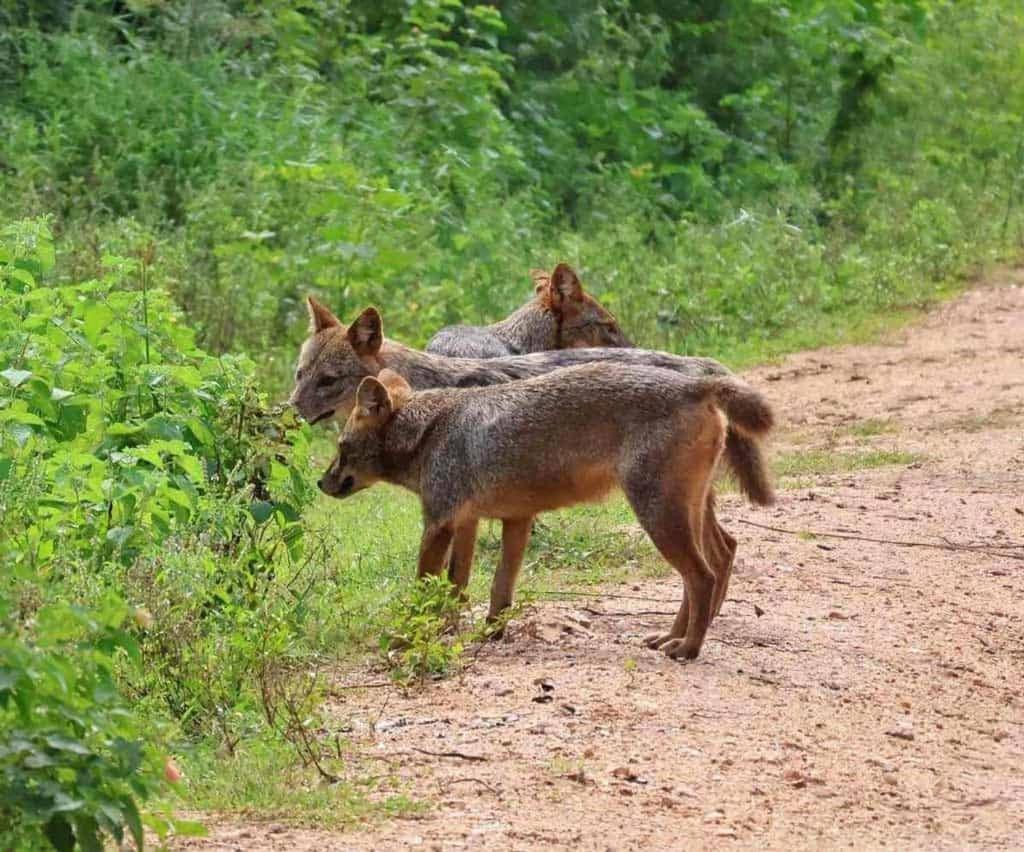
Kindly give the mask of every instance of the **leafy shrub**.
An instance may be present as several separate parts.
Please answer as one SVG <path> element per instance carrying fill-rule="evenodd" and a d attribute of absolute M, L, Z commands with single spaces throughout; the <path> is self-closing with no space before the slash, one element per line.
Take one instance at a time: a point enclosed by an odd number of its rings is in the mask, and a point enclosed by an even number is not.
<path fill-rule="evenodd" d="M 0 595 L 0 820 L 5 848 L 40 848 L 48 843 L 59 850 L 102 848 L 105 836 L 121 844 L 128 835 L 142 850 L 144 820 L 162 836 L 171 824 L 159 817 L 144 818 L 139 806 L 164 790 L 163 766 L 140 720 L 133 715 L 118 688 L 115 675 L 119 657 L 126 656 L 137 665 L 140 651 L 125 626 L 128 609 L 115 598 L 90 610 L 68 605 L 46 606 L 37 613 L 30 631 L 23 630 L 7 597 Z M 173 826 L 180 833 L 195 832 L 196 826 L 179 822 Z"/>
<path fill-rule="evenodd" d="M 313 496 L 306 459 L 307 431 L 268 409 L 245 359 L 204 354 L 165 293 L 148 286 L 149 247 L 132 260 L 106 257 L 103 277 L 74 284 L 53 281 L 55 258 L 49 227 L 42 221 L 25 221 L 0 231 L 0 558 L 6 564 L 0 587 L 5 635 L 0 672 L 0 704 L 11 723 L 2 750 L 11 806 L 23 812 L 18 831 L 43 832 L 58 848 L 95 848 L 101 832 L 120 840 L 126 827 L 140 843 L 138 804 L 155 793 L 153 750 L 144 734 L 144 718 L 173 718 L 187 729 L 215 718 L 236 737 L 226 718 L 250 706 L 259 689 L 256 674 L 265 657 L 286 651 L 296 623 L 284 615 L 300 596 L 277 584 L 278 570 L 297 583 L 306 546 L 300 512 Z M 127 599 L 147 606 L 141 642 L 126 632 Z M 177 557 L 187 565 L 192 578 L 167 570 Z M 185 620 L 169 601 L 188 601 Z M 107 600 L 99 610 L 73 602 Z M 196 566 L 207 573 L 203 583 L 193 583 Z M 122 695 L 136 699 L 131 713 Z"/>
<path fill-rule="evenodd" d="M 250 498 L 250 518 L 220 511 L 208 536 L 229 549 L 243 536 L 245 523 L 276 523 L 293 549 L 300 547 L 298 514 L 313 492 L 301 466 L 306 444 L 303 430 L 291 429 L 291 443 L 285 440 L 283 424 L 269 415 L 245 360 L 231 357 L 211 358 L 196 348 L 190 330 L 162 292 L 147 288 L 145 254 L 138 262 L 107 257 L 108 273 L 101 279 L 68 285 L 44 285 L 55 261 L 48 227 L 37 221 L 8 227 L 0 252 L 0 362 L 7 366 L 0 374 L 7 389 L 0 406 L 0 501 L 3 505 L 4 556 L 23 572 L 44 573 L 61 563 L 85 558 L 98 566 L 113 558 L 126 564 L 176 531 L 209 519 L 218 495 L 245 494 Z"/>

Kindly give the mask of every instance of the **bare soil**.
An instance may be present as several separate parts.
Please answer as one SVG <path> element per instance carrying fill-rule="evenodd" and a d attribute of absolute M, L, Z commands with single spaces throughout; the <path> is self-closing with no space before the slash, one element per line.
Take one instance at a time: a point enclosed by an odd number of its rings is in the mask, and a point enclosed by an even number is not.
<path fill-rule="evenodd" d="M 722 522 L 741 542 L 737 568 L 727 601 L 697 661 L 682 665 L 642 646 L 641 637 L 666 626 L 678 604 L 682 585 L 675 576 L 607 589 L 605 597 L 539 604 L 510 626 L 507 640 L 483 647 L 464 674 L 406 693 L 396 689 L 350 690 L 332 709 L 355 727 L 353 773 L 395 775 L 390 785 L 430 804 L 415 818 L 379 820 L 338 833 L 276 825 L 214 822 L 210 838 L 182 845 L 207 849 L 525 849 L 830 848 L 965 849 L 1024 848 L 1024 291 L 1022 274 L 1004 271 L 993 286 L 974 290 L 936 310 L 888 343 L 805 352 L 746 374 L 772 398 L 782 423 L 774 451 L 853 459 L 875 450 L 908 454 L 897 464 L 839 473 L 811 473 L 781 492 L 777 506 L 757 510 L 731 494 L 722 500 Z M 956 549 L 876 542 L 868 539 L 955 545 Z M 376 679 L 366 672 L 348 672 L 350 681 Z M 860 538 L 808 536 L 807 531 Z"/>

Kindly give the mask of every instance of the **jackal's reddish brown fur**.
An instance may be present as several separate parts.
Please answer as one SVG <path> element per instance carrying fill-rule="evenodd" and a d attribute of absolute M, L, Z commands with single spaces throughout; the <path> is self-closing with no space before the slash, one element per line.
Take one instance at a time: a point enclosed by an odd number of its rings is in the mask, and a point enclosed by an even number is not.
<path fill-rule="evenodd" d="M 338 453 L 319 485 L 325 493 L 342 498 L 382 480 L 408 488 L 421 496 L 424 519 L 419 574 L 439 574 L 451 547 L 453 577 L 460 586 L 468 582 L 472 553 L 452 543 L 460 530 L 473 529 L 481 517 L 503 520 L 503 557 L 492 587 L 490 616 L 495 619 L 508 605 L 535 514 L 606 496 L 613 488 L 620 487 L 660 553 L 682 574 L 686 594 L 671 630 L 648 641 L 673 657 L 696 658 L 727 579 L 705 557 L 706 514 L 714 469 L 725 446 L 727 427 L 756 437 L 771 419 L 767 404 L 751 387 L 732 376 L 689 379 L 659 368 L 589 363 L 523 381 L 483 388 L 416 391 L 391 370 L 363 380 L 338 445 Z"/>

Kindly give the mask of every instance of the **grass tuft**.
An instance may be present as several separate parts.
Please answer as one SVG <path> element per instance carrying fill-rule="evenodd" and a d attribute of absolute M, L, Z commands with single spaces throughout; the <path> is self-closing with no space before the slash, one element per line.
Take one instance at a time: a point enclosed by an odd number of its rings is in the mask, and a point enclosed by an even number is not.
<path fill-rule="evenodd" d="M 774 461 L 775 474 L 780 479 L 846 473 L 891 466 L 905 466 L 924 460 L 922 455 L 896 450 L 870 450 L 851 452 L 840 452 L 828 450 L 800 450 L 781 454 Z"/>

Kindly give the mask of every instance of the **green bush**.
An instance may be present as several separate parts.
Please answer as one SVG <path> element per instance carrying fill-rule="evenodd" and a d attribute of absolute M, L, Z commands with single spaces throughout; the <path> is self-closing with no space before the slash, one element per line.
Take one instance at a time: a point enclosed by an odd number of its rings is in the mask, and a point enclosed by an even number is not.
<path fill-rule="evenodd" d="M 301 514 L 314 492 L 309 476 L 306 429 L 269 410 L 252 377 L 252 365 L 242 358 L 203 354 L 165 293 L 148 285 L 151 248 L 144 245 L 134 260 L 105 256 L 103 277 L 73 284 L 54 280 L 55 256 L 49 229 L 43 221 L 25 221 L 0 230 L 0 484 L 0 609 L 4 630 L 0 668 L 0 714 L 4 716 L 0 763 L 7 792 L 0 806 L 18 814 L 18 836 L 42 832 L 59 848 L 96 848 L 101 832 L 120 840 L 126 827 L 139 843 L 139 803 L 159 790 L 147 719 L 172 719 L 178 728 L 233 731 L 222 718 L 259 705 L 257 673 L 268 657 L 286 650 L 300 619 L 285 617 L 302 593 L 287 594 L 278 572 L 295 581 L 309 560 Z M 138 609 L 144 629 L 126 630 L 127 599 Z M 189 578 L 168 570 L 177 561 L 188 566 Z"/>
<path fill-rule="evenodd" d="M 157 814 L 141 815 L 140 806 L 165 789 L 165 764 L 151 745 L 145 723 L 134 714 L 118 688 L 116 674 L 121 656 L 138 665 L 140 651 L 126 627 L 127 608 L 114 597 L 91 609 L 63 604 L 44 607 L 36 613 L 28 630 L 5 595 L 0 594 L 0 823 L 4 848 L 102 849 L 105 837 L 121 844 L 129 836 L 140 850 L 144 845 L 143 824 L 163 837 L 171 826 L 179 834 L 195 833 L 199 827 L 183 821 L 171 822 Z"/>
<path fill-rule="evenodd" d="M 251 377 L 252 366 L 241 358 L 207 356 L 195 347 L 192 334 L 164 293 L 147 285 L 148 246 L 137 260 L 105 257 L 106 274 L 100 279 L 65 285 L 45 282 L 54 267 L 54 250 L 47 225 L 30 221 L 5 228 L 0 249 L 0 371 L 5 389 L 0 406 L 0 496 L 4 557 L 18 572 L 42 575 L 79 560 L 130 562 L 175 532 L 200 523 L 213 540 L 229 548 L 244 534 L 244 524 L 273 523 L 296 553 L 302 544 L 297 519 L 313 492 L 302 466 L 306 444 L 304 431 L 288 425 L 270 414 Z M 239 493 L 248 497 L 249 516 L 211 511 L 222 498 Z"/>

